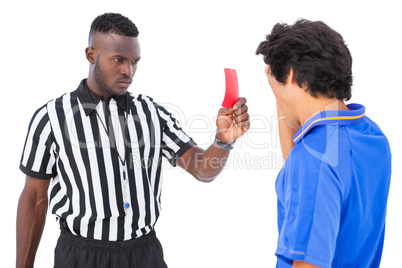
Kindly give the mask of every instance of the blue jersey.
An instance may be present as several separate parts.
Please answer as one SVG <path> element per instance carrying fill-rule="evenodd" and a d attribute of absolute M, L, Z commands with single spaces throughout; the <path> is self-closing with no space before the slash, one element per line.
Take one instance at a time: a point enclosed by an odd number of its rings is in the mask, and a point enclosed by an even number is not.
<path fill-rule="evenodd" d="M 294 260 L 301 260 L 322 267 L 378 267 L 381 259 L 384 238 L 386 207 L 391 175 L 391 153 L 387 139 L 378 126 L 365 115 L 365 106 L 351 103 L 346 111 L 336 110 L 322 112 L 307 121 L 294 136 L 294 145 L 276 181 L 276 190 L 278 198 L 278 223 L 279 235 L 276 253 L 277 257 L 277 267 L 291 267 Z"/>

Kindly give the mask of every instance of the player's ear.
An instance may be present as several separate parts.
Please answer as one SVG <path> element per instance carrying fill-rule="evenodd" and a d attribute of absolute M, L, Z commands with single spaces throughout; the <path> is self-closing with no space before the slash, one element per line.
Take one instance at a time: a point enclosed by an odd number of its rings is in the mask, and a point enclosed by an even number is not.
<path fill-rule="evenodd" d="M 294 73 L 293 68 L 290 68 L 286 83 L 292 84 L 293 82 L 294 84 Z"/>
<path fill-rule="evenodd" d="M 266 65 L 265 69 L 265 73 L 267 76 L 267 77 L 271 74 L 270 65 Z"/>
<path fill-rule="evenodd" d="M 87 47 L 85 50 L 86 57 L 90 64 L 95 64 L 96 58 L 96 54 L 95 50 L 91 47 Z"/>

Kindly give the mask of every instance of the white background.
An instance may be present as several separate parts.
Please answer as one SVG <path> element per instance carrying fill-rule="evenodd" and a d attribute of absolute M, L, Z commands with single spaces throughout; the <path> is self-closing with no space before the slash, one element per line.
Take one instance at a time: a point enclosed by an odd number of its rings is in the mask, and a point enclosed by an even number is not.
<path fill-rule="evenodd" d="M 140 30 L 141 61 L 130 91 L 149 95 L 175 113 L 185 130 L 205 149 L 212 141 L 215 117 L 224 96 L 224 67 L 237 69 L 241 96 L 247 97 L 252 126 L 249 133 L 239 141 L 232 153 L 228 168 L 211 184 L 200 183 L 179 169 L 165 165 L 162 201 L 163 212 L 155 228 L 164 248 L 166 262 L 172 268 L 274 267 L 277 234 L 276 219 L 276 199 L 274 184 L 281 162 L 275 122 L 275 101 L 265 77 L 263 59 L 253 54 L 259 43 L 277 22 L 293 23 L 298 18 L 323 21 L 342 34 L 352 52 L 354 81 L 352 101 L 366 105 L 366 114 L 379 124 L 389 139 L 393 156 L 393 173 L 389 199 L 387 225 L 382 267 L 394 267 L 399 263 L 402 239 L 400 209 L 402 202 L 400 120 L 399 112 L 401 91 L 400 78 L 402 57 L 401 52 L 401 11 L 396 1 L 272 1 L 268 0 L 228 1 L 98 1 L 11 1 L 1 4 L 1 90 L 2 94 L 0 139 L 2 182 L 0 190 L 1 218 L 1 267 L 15 267 L 15 227 L 17 203 L 24 183 L 24 176 L 18 168 L 27 128 L 33 112 L 49 100 L 75 89 L 88 72 L 88 64 L 84 55 L 90 23 L 98 15 L 105 12 L 120 12 L 134 21 Z M 36 267 L 52 267 L 54 246 L 58 237 L 57 225 L 53 216 L 49 214 L 37 256 Z"/>

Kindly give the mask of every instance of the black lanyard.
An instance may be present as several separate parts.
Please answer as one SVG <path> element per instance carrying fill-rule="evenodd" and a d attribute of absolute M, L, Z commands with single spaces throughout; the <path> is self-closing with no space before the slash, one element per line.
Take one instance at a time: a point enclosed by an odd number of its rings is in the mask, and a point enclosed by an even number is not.
<path fill-rule="evenodd" d="M 126 139 L 128 136 L 128 129 L 127 122 L 129 111 L 128 99 L 128 94 L 126 94 L 126 114 L 124 120 L 124 127 L 123 125 L 125 131 L 122 133 L 124 146 L 124 151 L 123 158 L 119 153 L 117 148 L 116 141 L 114 134 L 109 131 L 106 125 L 95 108 L 95 112 L 103 128 L 109 139 L 110 145 L 115 151 L 122 166 L 123 174 L 122 188 L 123 196 L 123 209 L 125 214 L 127 215 L 127 211 L 131 204 L 127 200 L 127 192 L 128 184 L 126 176 L 126 161 L 128 149 Z M 105 103 L 105 118 L 109 124 L 109 129 L 113 127 L 112 123 L 110 119 L 111 118 L 110 107 L 109 102 L 110 104 L 110 99 L 106 100 L 102 98 Z M 88 94 L 91 100 L 92 104 L 96 105 L 95 104 L 90 94 L 88 88 Z"/>

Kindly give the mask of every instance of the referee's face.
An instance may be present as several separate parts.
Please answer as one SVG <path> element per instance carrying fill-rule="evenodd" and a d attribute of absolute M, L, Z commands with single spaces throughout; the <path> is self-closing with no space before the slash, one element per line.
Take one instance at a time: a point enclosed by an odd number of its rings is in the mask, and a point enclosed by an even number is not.
<path fill-rule="evenodd" d="M 116 95 L 121 95 L 125 93 L 130 85 L 137 68 L 137 65 L 140 59 L 140 47 L 137 37 L 128 37 L 110 33 L 108 34 L 98 34 L 93 40 L 91 48 L 94 51 L 92 56 L 94 60 L 91 64 L 90 73 L 88 80 L 88 85 L 91 90 L 100 95 L 106 98 Z"/>

